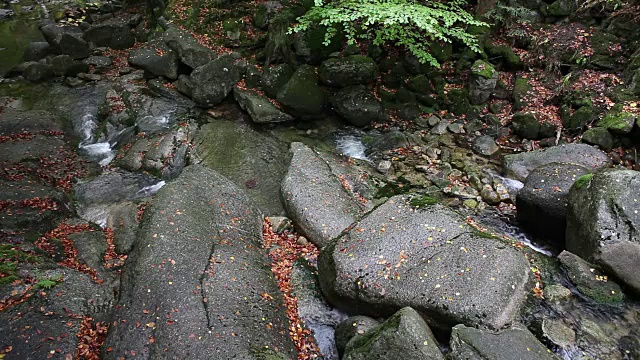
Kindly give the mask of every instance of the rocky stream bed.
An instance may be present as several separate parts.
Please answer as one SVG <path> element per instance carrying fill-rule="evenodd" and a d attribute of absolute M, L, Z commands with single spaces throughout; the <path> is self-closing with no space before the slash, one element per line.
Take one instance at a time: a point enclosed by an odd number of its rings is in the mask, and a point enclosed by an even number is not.
<path fill-rule="evenodd" d="M 496 73 L 488 74 L 483 63 L 470 63 L 472 84 L 464 98 L 465 116 L 434 110 L 434 101 L 420 96 L 428 75 L 411 58 L 386 65 L 360 53 L 320 58 L 300 47 L 297 54 L 305 63 L 295 67 L 283 63 L 261 69 L 241 54 L 242 51 L 216 52 L 189 32 L 161 18 L 155 33 L 148 30 L 141 14 L 118 1 L 81 6 L 57 1 L 8 5 L 0 12 L 0 359 L 640 359 L 640 175 L 633 143 L 638 129 L 634 112 L 607 114 L 591 130 L 602 133 L 597 142 L 584 133 L 581 142 L 515 114 L 512 123 L 504 124 L 493 113 L 479 113 L 478 104 L 501 99 Z M 393 70 L 387 84 L 372 92 L 370 85 L 385 67 L 402 67 L 408 77 L 398 91 L 383 93 L 400 70 Z M 281 2 L 269 1 L 263 16 L 269 17 L 281 10 Z M 233 41 L 235 27 L 226 28 L 226 41 Z M 578 121 L 580 108 L 572 109 L 568 119 Z"/>

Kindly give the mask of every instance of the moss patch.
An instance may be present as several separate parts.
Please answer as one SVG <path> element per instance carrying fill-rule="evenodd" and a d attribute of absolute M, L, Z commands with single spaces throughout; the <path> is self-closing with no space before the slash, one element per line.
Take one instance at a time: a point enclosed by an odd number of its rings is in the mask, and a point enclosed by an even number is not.
<path fill-rule="evenodd" d="M 438 202 L 439 201 L 435 198 L 427 195 L 423 195 L 421 196 L 413 197 L 410 201 L 410 203 L 413 207 L 418 208 L 422 208 L 431 205 L 437 204 Z"/>
<path fill-rule="evenodd" d="M 496 75 L 496 71 L 494 67 L 490 64 L 482 60 L 476 60 L 471 69 L 472 74 L 478 76 L 483 77 L 488 79 L 492 79 Z"/>
<path fill-rule="evenodd" d="M 593 174 L 585 174 L 577 179 L 574 184 L 573 186 L 577 189 L 580 189 L 585 186 L 589 184 L 593 176 Z"/>

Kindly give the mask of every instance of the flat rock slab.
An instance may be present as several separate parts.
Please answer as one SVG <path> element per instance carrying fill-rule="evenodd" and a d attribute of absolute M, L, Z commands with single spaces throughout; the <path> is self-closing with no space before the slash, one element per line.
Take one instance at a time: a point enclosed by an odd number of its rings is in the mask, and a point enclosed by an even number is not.
<path fill-rule="evenodd" d="M 560 360 L 553 353 L 537 340 L 535 336 L 525 328 L 520 326 L 502 330 L 498 332 L 494 332 L 467 327 L 463 325 L 458 325 L 453 328 L 450 345 L 452 350 L 450 355 L 452 360 L 478 360 L 482 359 L 503 360 L 511 360 L 515 359 L 524 360 Z"/>
<path fill-rule="evenodd" d="M 15 163 L 34 160 L 37 161 L 42 158 L 53 156 L 66 149 L 66 144 L 62 138 L 38 134 L 28 138 L 22 139 L 11 140 L 0 142 L 0 154 L 2 154 L 2 158 L 0 161 L 5 161 Z"/>
<path fill-rule="evenodd" d="M 0 135 L 6 135 L 26 132 L 47 131 L 57 132 L 63 130 L 61 122 L 48 112 L 39 110 L 25 111 L 16 110 L 9 108 L 4 108 L 2 112 L 0 112 Z"/>
<path fill-rule="evenodd" d="M 187 358 L 192 359 L 259 359 L 266 352 L 278 352 L 280 357 L 293 358 L 296 350 L 288 336 L 288 324 L 277 286 L 269 268 L 269 260 L 262 247 L 262 218 L 245 194 L 231 182 L 216 172 L 199 165 L 186 167 L 178 178 L 163 188 L 145 212 L 137 243 L 124 270 L 122 294 L 105 345 L 114 349 L 104 355 L 106 359 L 130 358 L 159 359 Z"/>
<path fill-rule="evenodd" d="M 425 316 L 432 326 L 449 328 L 459 323 L 500 328 L 513 320 L 527 294 L 530 270 L 525 257 L 509 244 L 484 236 L 476 235 L 460 216 L 446 207 L 435 205 L 419 210 L 414 209 L 403 196 L 395 196 L 370 213 L 342 236 L 329 243 L 321 252 L 318 265 L 321 289 L 331 304 L 348 312 L 374 316 L 389 315 L 401 307 L 410 306 Z"/>
<path fill-rule="evenodd" d="M 503 163 L 505 176 L 511 178 L 521 181 L 524 181 L 531 171 L 536 168 L 543 165 L 554 162 L 561 162 L 574 164 L 582 166 L 586 168 L 590 171 L 595 171 L 607 167 L 611 165 L 611 161 L 604 152 L 590 145 L 584 144 L 569 144 L 565 145 L 555 146 L 540 150 L 509 155 L 505 155 Z"/>
<path fill-rule="evenodd" d="M 289 169 L 282 183 L 281 191 L 287 214 L 308 238 L 312 242 L 319 247 L 323 246 L 360 218 L 364 213 L 362 206 L 355 198 L 351 196 L 332 172 L 328 164 L 314 151 L 302 143 L 292 143 L 290 151 L 293 155 Z"/>

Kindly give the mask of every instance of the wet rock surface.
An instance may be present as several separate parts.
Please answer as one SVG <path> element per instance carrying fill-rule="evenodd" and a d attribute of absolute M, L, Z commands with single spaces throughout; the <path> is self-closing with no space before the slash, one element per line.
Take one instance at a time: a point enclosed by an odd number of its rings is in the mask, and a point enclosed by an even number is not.
<path fill-rule="evenodd" d="M 288 216 L 299 226 L 301 231 L 318 247 L 322 247 L 361 217 L 363 213 L 363 209 L 356 199 L 348 193 L 338 179 L 332 174 L 328 165 L 311 149 L 300 143 L 292 143 L 291 150 L 292 158 L 287 172 L 281 186 L 282 197 Z"/>
<path fill-rule="evenodd" d="M 106 354 L 107 358 L 117 358 L 132 351 L 147 357 L 178 357 L 208 358 L 213 354 L 222 358 L 257 358 L 254 350 L 268 348 L 287 357 L 293 356 L 294 348 L 286 333 L 287 326 L 284 314 L 277 310 L 280 299 L 277 288 L 268 268 L 266 254 L 260 247 L 262 223 L 259 213 L 238 187 L 217 173 L 201 166 L 192 166 L 186 168 L 178 179 L 165 187 L 157 196 L 145 216 L 138 241 L 131 254 L 132 258 L 125 269 L 122 293 L 114 317 L 116 324 L 110 331 L 104 346 L 112 346 L 114 351 Z M 264 293 L 273 294 L 273 301 L 267 301 L 260 296 Z M 144 324 L 142 328 L 135 327 L 137 322 Z"/>
<path fill-rule="evenodd" d="M 499 328 L 511 322 L 518 312 L 526 295 L 526 289 L 529 279 L 529 269 L 523 255 L 508 244 L 495 240 L 480 237 L 473 232 L 458 215 L 438 205 L 428 206 L 422 210 L 415 210 L 410 204 L 408 198 L 398 196 L 390 199 L 351 227 L 345 234 L 329 243 L 321 252 L 318 269 L 322 289 L 329 302 L 349 313 L 373 315 L 387 315 L 404 306 L 410 306 L 425 315 L 433 326 L 445 327 L 461 323 Z M 484 286 L 487 282 L 491 284 L 490 289 Z"/>

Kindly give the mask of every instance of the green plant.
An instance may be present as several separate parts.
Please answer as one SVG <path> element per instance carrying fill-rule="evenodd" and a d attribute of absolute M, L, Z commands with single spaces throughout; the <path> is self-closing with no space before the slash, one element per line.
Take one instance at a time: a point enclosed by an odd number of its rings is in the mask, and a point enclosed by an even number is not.
<path fill-rule="evenodd" d="M 59 275 L 52 278 L 43 279 L 39 280 L 36 284 L 37 287 L 43 289 L 50 289 L 62 282 L 62 277 L 63 276 Z"/>
<path fill-rule="evenodd" d="M 436 67 L 440 64 L 430 52 L 429 45 L 435 42 L 450 42 L 457 41 L 469 47 L 474 51 L 479 52 L 477 37 L 465 31 L 467 26 L 489 26 L 485 23 L 477 20 L 463 8 L 467 2 L 460 0 L 443 1 L 397 0 L 315 0 L 315 6 L 304 15 L 298 19 L 299 23 L 290 30 L 290 32 L 306 31 L 315 23 L 327 27 L 324 44 L 328 45 L 339 30 L 343 30 L 349 44 L 355 44 L 357 40 L 369 40 L 375 45 L 391 44 L 405 48 L 417 57 L 419 61 Z"/>
<path fill-rule="evenodd" d="M 499 0 L 494 7 L 488 11 L 484 16 L 495 24 L 500 24 L 501 28 L 505 29 L 505 36 L 512 38 L 523 38 L 527 36 L 527 33 L 522 26 L 530 22 L 528 18 L 531 14 L 531 10 L 522 6 L 513 6 L 506 4 Z"/>

